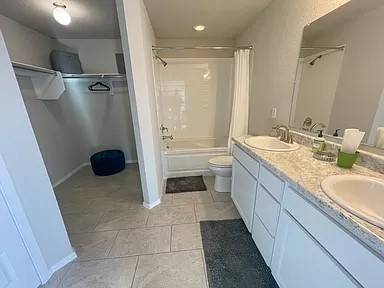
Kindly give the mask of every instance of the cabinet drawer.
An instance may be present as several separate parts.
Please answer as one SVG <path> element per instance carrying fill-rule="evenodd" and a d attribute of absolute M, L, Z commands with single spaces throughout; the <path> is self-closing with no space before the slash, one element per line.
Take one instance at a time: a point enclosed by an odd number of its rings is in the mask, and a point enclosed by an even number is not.
<path fill-rule="evenodd" d="M 268 266 L 270 266 L 271 261 L 274 242 L 274 238 L 270 235 L 256 214 L 254 216 L 252 228 L 252 237 L 262 256 Z"/>
<path fill-rule="evenodd" d="M 261 166 L 259 176 L 259 181 L 274 198 L 279 202 L 281 202 L 283 193 L 284 185 L 284 181 L 282 180 L 277 176 L 273 174 L 273 173 L 263 166 Z"/>
<path fill-rule="evenodd" d="M 384 262 L 372 253 L 367 248 L 362 245 L 351 235 L 320 211 L 292 189 L 288 188 L 284 197 L 283 206 L 321 245 L 326 250 L 364 287 L 380 287 L 382 284 L 382 271 L 384 271 Z"/>
<path fill-rule="evenodd" d="M 280 210 L 280 204 L 260 185 L 258 188 L 258 192 L 256 196 L 255 213 L 257 214 L 261 221 L 267 229 L 270 234 L 274 237 L 276 234 L 277 227 Z"/>
<path fill-rule="evenodd" d="M 260 165 L 259 162 L 251 157 L 243 151 L 236 145 L 235 144 L 233 152 L 233 156 L 253 175 L 256 179 L 258 178 L 259 170 Z"/>

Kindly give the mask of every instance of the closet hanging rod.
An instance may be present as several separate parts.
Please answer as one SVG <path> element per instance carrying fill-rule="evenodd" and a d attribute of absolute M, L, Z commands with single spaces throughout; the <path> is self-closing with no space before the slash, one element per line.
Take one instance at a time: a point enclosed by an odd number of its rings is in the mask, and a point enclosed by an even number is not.
<path fill-rule="evenodd" d="M 63 78 L 67 79 L 71 79 L 90 78 L 96 78 L 100 79 L 107 78 L 126 78 L 126 74 L 63 74 Z"/>
<path fill-rule="evenodd" d="M 37 72 L 54 75 L 56 76 L 57 74 L 57 72 L 53 70 L 45 68 L 32 65 L 18 62 L 13 61 L 11 62 L 13 67 L 16 68 L 30 71 Z"/>
<path fill-rule="evenodd" d="M 236 50 L 245 49 L 252 50 L 253 48 L 253 46 L 172 46 L 164 47 L 156 46 L 152 46 L 152 50 L 189 50 L 193 49 L 204 50 Z"/>
<path fill-rule="evenodd" d="M 337 50 L 341 50 L 339 51 L 345 50 L 346 46 L 344 45 L 340 46 L 318 46 L 306 47 L 302 47 L 299 49 L 306 50 L 315 50 L 322 49 Z"/>

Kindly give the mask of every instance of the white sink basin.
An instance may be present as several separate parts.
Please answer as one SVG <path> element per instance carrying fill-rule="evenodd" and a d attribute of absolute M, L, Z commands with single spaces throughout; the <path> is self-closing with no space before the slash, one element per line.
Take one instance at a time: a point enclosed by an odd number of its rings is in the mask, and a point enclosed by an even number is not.
<path fill-rule="evenodd" d="M 251 137 L 245 140 L 245 144 L 246 144 L 254 148 L 271 151 L 280 152 L 285 152 L 297 150 L 300 146 L 296 143 L 291 144 L 281 141 L 277 138 L 266 136 L 254 136 L 256 137 Z"/>
<path fill-rule="evenodd" d="M 345 209 L 355 215 L 381 228 L 384 228 L 384 179 L 361 176 L 349 175 L 336 175 L 327 177 L 321 182 L 321 187 L 325 194 L 327 194 L 332 200 Z"/>

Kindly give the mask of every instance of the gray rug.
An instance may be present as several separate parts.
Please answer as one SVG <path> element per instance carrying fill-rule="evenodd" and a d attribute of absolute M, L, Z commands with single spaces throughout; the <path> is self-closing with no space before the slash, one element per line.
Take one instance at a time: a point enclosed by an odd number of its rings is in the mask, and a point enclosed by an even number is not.
<path fill-rule="evenodd" d="M 273 277 L 269 268 L 264 261 L 244 223 L 240 218 L 235 220 L 211 221 L 204 221 L 200 222 L 201 231 L 209 285 L 210 288 L 238 288 L 242 287 L 247 288 L 279 288 Z"/>
<path fill-rule="evenodd" d="M 167 178 L 166 191 L 166 193 L 178 193 L 187 192 L 202 191 L 206 191 L 207 189 L 203 179 L 203 176 L 193 176 L 189 177 Z"/>

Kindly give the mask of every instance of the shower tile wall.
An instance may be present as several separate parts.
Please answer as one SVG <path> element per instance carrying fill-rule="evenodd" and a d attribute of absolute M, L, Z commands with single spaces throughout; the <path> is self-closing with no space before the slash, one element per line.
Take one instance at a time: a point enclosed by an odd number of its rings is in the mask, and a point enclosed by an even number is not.
<path fill-rule="evenodd" d="M 171 134 L 177 139 L 216 138 L 227 137 L 229 129 L 232 102 L 233 64 L 233 58 L 207 58 L 201 59 L 179 58 L 166 58 L 165 61 L 169 64 L 165 67 L 156 61 L 155 70 L 156 87 L 159 123 L 163 123 L 169 130 L 169 134 Z"/>

